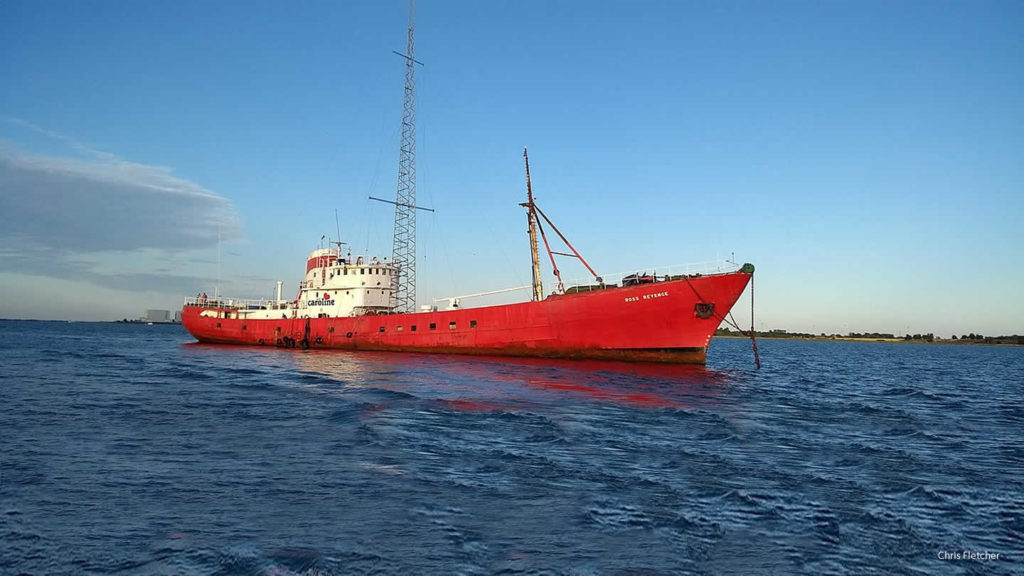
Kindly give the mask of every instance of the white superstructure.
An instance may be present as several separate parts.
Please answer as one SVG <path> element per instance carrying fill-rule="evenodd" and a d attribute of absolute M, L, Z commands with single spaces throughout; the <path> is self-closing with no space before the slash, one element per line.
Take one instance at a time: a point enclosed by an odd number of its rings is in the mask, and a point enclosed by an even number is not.
<path fill-rule="evenodd" d="M 373 313 L 387 313 L 392 310 L 395 279 L 398 272 L 397 268 L 374 257 L 367 263 L 362 255 L 353 261 L 341 258 L 339 250 L 328 248 L 313 251 L 307 258 L 307 269 L 305 278 L 300 284 L 298 307 L 300 317 L 328 317 L 351 316 Z"/>
<path fill-rule="evenodd" d="M 289 301 L 282 300 L 279 285 L 276 300 L 223 300 L 216 302 L 208 301 L 205 296 L 186 299 L 186 305 L 211 306 L 215 304 L 228 310 L 217 311 L 207 310 L 202 313 L 225 317 L 246 319 L 343 317 L 371 314 L 388 314 L 394 309 L 394 292 L 398 268 L 375 257 L 368 260 L 360 255 L 353 260 L 350 254 L 343 258 L 339 249 L 323 248 L 312 251 L 307 258 L 305 277 L 300 283 L 297 299 Z"/>

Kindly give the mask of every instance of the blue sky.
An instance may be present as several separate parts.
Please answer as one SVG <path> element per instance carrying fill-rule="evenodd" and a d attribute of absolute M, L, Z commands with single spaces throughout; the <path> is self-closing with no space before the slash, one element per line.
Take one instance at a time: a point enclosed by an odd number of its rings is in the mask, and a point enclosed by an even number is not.
<path fill-rule="evenodd" d="M 730 257 L 756 264 L 757 327 L 823 332 L 1024 333 L 1024 105 L 1024 4 L 1017 2 L 422 2 L 417 5 L 419 152 L 419 202 L 438 209 L 419 218 L 419 300 L 528 284 L 530 272 L 525 226 L 522 148 L 528 145 L 537 200 L 599 272 L 619 272 Z M 324 234 L 336 237 L 335 208 L 343 237 L 358 252 L 390 254 L 392 210 L 366 197 L 394 195 L 401 106 L 402 61 L 408 5 L 403 2 L 30 2 L 0 2 L 0 317 L 106 319 L 139 316 L 145 308 L 177 308 L 185 295 L 212 291 L 218 277 L 217 236 L 221 236 L 220 292 L 240 296 L 268 296 L 278 278 L 295 291 L 306 255 Z M 583 268 L 562 262 L 566 277 L 585 277 Z M 736 316 L 749 323 L 746 303 Z"/>

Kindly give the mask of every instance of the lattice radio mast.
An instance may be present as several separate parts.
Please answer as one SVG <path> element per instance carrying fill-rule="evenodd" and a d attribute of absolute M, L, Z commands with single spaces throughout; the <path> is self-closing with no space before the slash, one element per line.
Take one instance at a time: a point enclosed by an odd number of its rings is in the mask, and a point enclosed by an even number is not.
<path fill-rule="evenodd" d="M 395 312 L 414 312 L 416 304 L 416 123 L 415 98 L 415 64 L 419 63 L 414 58 L 414 19 L 415 7 L 414 0 L 410 0 L 409 23 L 407 33 L 407 45 L 405 54 L 397 53 L 405 58 L 405 75 L 398 182 L 396 196 L 392 263 L 399 268 L 399 273 L 395 280 Z"/>

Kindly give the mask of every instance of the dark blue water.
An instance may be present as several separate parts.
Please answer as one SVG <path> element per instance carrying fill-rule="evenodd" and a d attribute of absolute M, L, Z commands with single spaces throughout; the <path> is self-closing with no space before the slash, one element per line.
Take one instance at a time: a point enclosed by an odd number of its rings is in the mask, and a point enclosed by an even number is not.
<path fill-rule="evenodd" d="M 0 352 L 0 574 L 516 574 L 1011 574 L 1024 570 L 1024 348 L 833 342 L 762 341 L 763 370 L 753 370 L 749 341 L 719 339 L 713 343 L 707 368 L 645 366 L 221 347 L 194 344 L 178 326 L 0 322 L 6 344 Z M 998 559 L 965 558 L 963 552 L 998 554 Z"/>

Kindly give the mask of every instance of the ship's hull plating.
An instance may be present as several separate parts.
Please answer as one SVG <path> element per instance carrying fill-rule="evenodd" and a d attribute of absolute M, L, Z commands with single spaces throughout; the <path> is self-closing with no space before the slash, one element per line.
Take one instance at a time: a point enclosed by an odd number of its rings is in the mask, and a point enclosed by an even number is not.
<path fill-rule="evenodd" d="M 719 325 L 748 284 L 751 275 L 743 271 L 553 296 L 541 301 L 496 306 L 417 313 L 324 318 L 245 319 L 232 309 L 186 305 L 182 312 L 182 323 L 200 342 L 264 346 L 457 354 L 522 356 L 704 364 L 708 344 Z M 708 303 L 714 303 L 713 312 L 709 313 Z"/>

